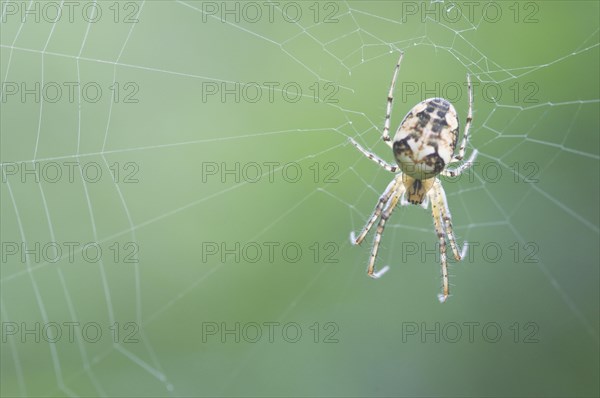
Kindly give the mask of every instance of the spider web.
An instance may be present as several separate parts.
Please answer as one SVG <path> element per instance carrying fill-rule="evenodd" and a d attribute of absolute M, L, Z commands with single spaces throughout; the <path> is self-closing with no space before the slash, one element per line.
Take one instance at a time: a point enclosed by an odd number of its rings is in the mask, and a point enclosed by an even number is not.
<path fill-rule="evenodd" d="M 97 263 L 72 262 L 64 252 L 55 263 L 29 255 L 1 263 L 2 395 L 31 395 L 257 395 L 282 393 L 285 384 L 265 378 L 260 369 L 279 369 L 290 355 L 298 361 L 285 367 L 300 379 L 311 377 L 313 385 L 293 385 L 297 394 L 399 394 L 394 374 L 385 374 L 364 385 L 348 383 L 349 390 L 328 389 L 329 376 L 314 375 L 309 369 L 340 365 L 335 358 L 357 359 L 330 349 L 323 364 L 315 365 L 288 344 L 200 344 L 202 322 L 339 321 L 346 340 L 336 346 L 353 354 L 369 329 L 347 320 L 357 317 L 364 325 L 395 317 L 383 326 L 387 337 L 371 346 L 388 369 L 403 366 L 386 356 L 388 346 L 398 346 L 398 310 L 403 320 L 458 320 L 537 321 L 549 345 L 565 333 L 574 352 L 598 353 L 598 288 L 599 182 L 598 3 L 590 2 L 520 3 L 518 17 L 503 4 L 504 18 L 491 24 L 481 13 L 466 14 L 462 3 L 409 3 L 448 14 L 411 15 L 403 3 L 365 2 L 320 3 L 318 18 L 303 4 L 304 17 L 295 22 L 287 3 L 273 5 L 275 21 L 223 21 L 200 1 L 120 1 L 121 21 L 130 10 L 139 23 L 112 23 L 109 2 L 97 2 L 110 17 L 99 22 L 23 23 L 9 14 L 12 1 L 2 1 L 1 82 L 101 82 L 106 92 L 99 103 L 87 103 L 78 89 L 73 102 L 59 107 L 47 102 L 2 103 L 2 242 L 96 242 L 112 257 L 111 244 L 123 250 L 131 241 L 139 247 L 138 261 L 127 265 L 103 255 Z M 377 265 L 391 264 L 393 270 L 374 289 L 362 287 L 369 247 L 351 247 L 346 236 L 360 229 L 391 177 L 347 144 L 350 136 L 389 162 L 389 149 L 380 140 L 392 68 L 401 49 L 405 52 L 392 114 L 392 131 L 413 103 L 463 86 L 468 72 L 476 83 L 473 128 L 468 153 L 477 147 L 480 162 L 466 178 L 443 180 L 460 242 L 497 243 L 505 253 L 499 262 L 484 261 L 474 245 L 475 260 L 451 265 L 454 307 L 419 304 L 425 315 L 401 305 L 436 296 L 439 280 L 436 256 L 406 258 L 404 241 L 434 250 L 435 237 L 429 213 L 417 207 L 399 207 L 386 227 Z M 339 263 L 303 260 L 294 264 L 200 261 L 199 242 L 273 242 L 299 241 L 306 249 L 312 243 L 337 242 Z M 53 322 L 99 323 L 107 334 L 109 325 L 138 324 L 137 344 L 105 339 L 95 345 L 83 339 L 78 325 L 73 341 L 22 343 L 20 335 L 5 335 L 4 325 L 47 325 Z M 249 163 L 276 162 L 274 184 L 262 168 L 259 181 L 202 179 L 203 162 Z M 74 183 L 22 182 L 10 175 L 8 166 L 76 162 Z M 139 184 L 125 184 L 108 178 L 95 185 L 84 182 L 84 164 L 95 161 L 105 173 L 132 161 L 139 167 Z M 234 96 L 202 98 L 208 83 L 224 88 L 246 83 L 266 93 L 274 81 L 273 101 L 236 101 Z M 139 104 L 116 102 L 107 87 L 134 81 L 139 87 Z M 278 177 L 287 161 L 301 165 L 305 175 L 294 185 Z M 298 103 L 284 100 L 286 82 L 295 82 L 304 90 Z M 407 395 L 421 393 L 408 370 L 400 376 Z M 567 34 L 551 29 L 571 17 L 583 20 Z M 467 109 L 466 95 L 458 95 L 454 102 L 463 126 Z M 460 378 L 431 393 L 461 394 Z M 536 23 L 524 24 L 529 4 L 537 4 Z M 325 178 L 327 161 L 335 165 L 335 183 Z M 580 394 L 598 393 L 589 377 Z M 527 264 L 522 263 L 529 243 L 537 248 Z M 598 370 L 597 360 L 586 358 L 590 376 Z M 374 306 L 385 300 L 401 307 L 388 309 Z M 425 357 L 433 359 L 440 347 L 433 345 Z M 31 0 L 18 5 L 31 11 L 37 4 Z M 522 251 L 514 262 L 512 244 Z M 402 351 L 401 357 L 409 362 L 412 354 Z M 321 174 L 313 181 L 314 164 Z"/>

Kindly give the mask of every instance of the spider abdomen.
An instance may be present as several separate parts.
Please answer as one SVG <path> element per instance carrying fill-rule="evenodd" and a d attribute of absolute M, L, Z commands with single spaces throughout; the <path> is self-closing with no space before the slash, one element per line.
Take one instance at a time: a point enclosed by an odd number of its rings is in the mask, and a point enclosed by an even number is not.
<path fill-rule="evenodd" d="M 394 156 L 401 170 L 406 174 L 418 180 L 422 180 L 434 177 L 441 172 L 452 159 L 458 138 L 459 130 L 459 125 L 456 111 L 452 104 L 442 98 L 430 98 L 419 103 L 410 110 L 403 120 L 395 135 L 393 145 Z"/>

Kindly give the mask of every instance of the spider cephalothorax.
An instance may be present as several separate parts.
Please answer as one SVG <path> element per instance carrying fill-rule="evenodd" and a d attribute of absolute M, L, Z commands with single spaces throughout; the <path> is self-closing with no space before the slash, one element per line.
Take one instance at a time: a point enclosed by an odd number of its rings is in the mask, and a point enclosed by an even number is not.
<path fill-rule="evenodd" d="M 425 199 L 427 194 L 433 186 L 434 182 L 435 182 L 434 178 L 430 178 L 422 180 L 413 178 L 407 174 L 402 174 L 402 182 L 404 186 L 405 194 L 406 199 L 409 203 L 417 205 L 423 203 Z"/>
<path fill-rule="evenodd" d="M 470 78 L 467 74 L 469 101 L 469 108 L 462 140 L 458 155 L 453 155 L 458 142 L 459 128 L 457 113 L 453 105 L 443 98 L 430 98 L 415 105 L 404 118 L 391 142 L 389 131 L 394 89 L 403 55 L 402 52 L 395 68 L 388 96 L 386 115 L 382 138 L 392 149 L 397 165 L 392 165 L 365 149 L 351 138 L 351 142 L 365 155 L 390 172 L 397 173 L 382 195 L 373 213 L 359 235 L 351 234 L 352 244 L 360 244 L 379 217 L 380 218 L 375 237 L 367 271 L 369 276 L 377 278 L 387 271 L 387 266 L 379 271 L 375 271 L 375 262 L 381 238 L 386 222 L 399 201 L 405 200 L 413 204 L 421 204 L 426 208 L 429 199 L 431 203 L 435 229 L 439 239 L 441 259 L 443 285 L 439 300 L 443 302 L 449 297 L 449 284 L 446 253 L 446 237 L 449 242 L 455 259 L 460 260 L 464 253 L 460 254 L 454 236 L 451 217 L 444 190 L 437 176 L 441 175 L 455 177 L 472 165 L 477 153 L 476 149 L 468 161 L 454 169 L 448 169 L 448 165 L 463 159 L 472 119 L 472 110 L 473 98 Z"/>

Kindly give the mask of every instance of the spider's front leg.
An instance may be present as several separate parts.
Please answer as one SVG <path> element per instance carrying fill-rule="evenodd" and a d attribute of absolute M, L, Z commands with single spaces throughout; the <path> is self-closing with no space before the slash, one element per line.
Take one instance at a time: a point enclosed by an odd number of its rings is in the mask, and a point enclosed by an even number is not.
<path fill-rule="evenodd" d="M 436 182 L 428 194 L 431 195 L 432 211 L 432 215 L 433 217 L 435 230 L 439 240 L 442 275 L 442 294 L 437 295 L 440 302 L 445 302 L 449 296 L 449 281 L 446 250 L 446 235 L 444 227 L 442 223 L 442 213 L 443 199 L 440 198 L 442 188 L 437 179 Z M 459 256 L 454 244 L 453 246 L 453 251 L 455 252 L 455 256 Z"/>
<path fill-rule="evenodd" d="M 367 275 L 375 279 L 381 277 L 390 268 L 386 266 L 379 271 L 375 271 L 375 262 L 377 255 L 380 242 L 386 223 L 404 192 L 404 185 L 400 184 L 395 191 L 388 204 L 383 211 L 375 234 L 373 246 L 367 270 Z"/>
<path fill-rule="evenodd" d="M 390 183 L 384 192 L 380 197 L 378 202 L 372 214 L 358 236 L 355 235 L 354 231 L 351 232 L 350 238 L 352 245 L 359 245 L 364 239 L 374 224 L 377 219 L 381 214 L 386 204 L 389 202 L 392 195 L 398 188 L 402 181 L 401 174 L 398 174 Z"/>
<path fill-rule="evenodd" d="M 463 252 L 459 253 L 458 245 L 455 238 L 453 230 L 452 219 L 448 205 L 446 195 L 440 181 L 437 178 L 432 189 L 435 190 L 435 194 L 437 197 L 437 206 L 441 218 L 444 224 L 444 230 L 450 244 L 455 260 L 460 261 L 465 254 L 467 245 L 463 245 Z"/>

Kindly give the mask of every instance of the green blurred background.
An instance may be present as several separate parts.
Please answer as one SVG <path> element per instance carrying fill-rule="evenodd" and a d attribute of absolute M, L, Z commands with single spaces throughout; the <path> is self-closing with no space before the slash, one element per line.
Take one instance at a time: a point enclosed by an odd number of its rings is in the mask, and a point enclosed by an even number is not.
<path fill-rule="evenodd" d="M 2 2 L 1 54 L 1 242 L 1 395 L 6 396 L 221 396 L 599 396 L 599 361 L 599 3 L 593 1 L 432 3 L 428 2 L 353 2 L 231 3 L 188 1 L 71 2 L 72 12 L 53 22 L 59 2 Z M 380 141 L 387 92 L 399 49 L 405 52 L 394 104 L 392 131 L 412 106 L 428 96 L 451 96 L 463 124 L 467 113 L 466 74 L 470 73 L 475 84 L 474 120 L 469 148 L 480 152 L 474 172 L 456 181 L 443 179 L 459 242 L 472 242 L 468 259 L 451 265 L 452 298 L 443 305 L 436 300 L 441 280 L 430 212 L 415 206 L 399 207 L 387 225 L 377 265 L 391 265 L 391 272 L 376 282 L 365 275 L 372 235 L 359 247 L 350 246 L 348 236 L 362 227 L 391 177 L 347 144 L 350 136 L 391 162 L 390 149 Z M 103 250 L 99 262 L 86 261 L 81 248 L 92 241 Z M 78 244 L 71 260 L 65 247 L 69 241 Z M 56 262 L 50 241 L 62 246 Z M 25 257 L 22 242 L 37 251 Z M 40 181 L 26 171 L 39 167 Z M 57 164 L 63 175 L 54 183 Z M 95 326 L 103 333 L 95 343 Z"/>

